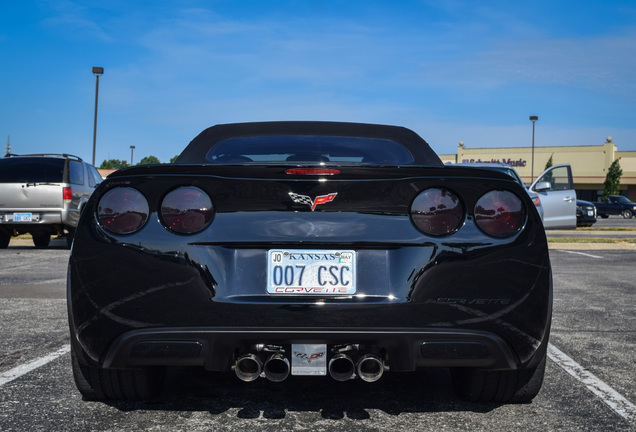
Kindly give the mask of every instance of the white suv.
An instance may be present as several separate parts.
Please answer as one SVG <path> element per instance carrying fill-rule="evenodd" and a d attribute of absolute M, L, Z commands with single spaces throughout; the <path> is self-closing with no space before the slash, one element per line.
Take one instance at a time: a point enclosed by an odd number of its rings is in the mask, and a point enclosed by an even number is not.
<path fill-rule="evenodd" d="M 47 247 L 52 235 L 65 235 L 70 247 L 82 208 L 96 187 L 103 179 L 95 167 L 85 162 L 79 157 L 66 154 L 47 154 L 17 155 L 9 154 L 0 160 L 0 248 L 7 248 L 11 237 L 30 232 L 36 247 Z"/>

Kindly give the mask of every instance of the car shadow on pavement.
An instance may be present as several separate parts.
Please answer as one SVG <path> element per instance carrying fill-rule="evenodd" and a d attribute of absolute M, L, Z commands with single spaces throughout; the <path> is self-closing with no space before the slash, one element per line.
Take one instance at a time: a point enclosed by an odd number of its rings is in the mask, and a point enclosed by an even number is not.
<path fill-rule="evenodd" d="M 303 377 L 293 376 L 280 383 L 271 382 L 264 378 L 248 383 L 240 381 L 233 373 L 205 372 L 196 368 L 177 368 L 169 370 L 165 388 L 161 396 L 153 402 L 137 402 L 109 401 L 109 405 L 121 411 L 153 410 L 195 412 L 209 412 L 212 416 L 238 409 L 236 417 L 243 419 L 282 419 L 292 412 L 317 412 L 325 419 L 338 420 L 346 418 L 353 420 L 370 420 L 372 410 L 379 410 L 389 415 L 413 412 L 466 412 L 487 413 L 499 407 L 501 403 L 470 403 L 458 399 L 453 390 L 449 372 L 445 369 L 431 369 L 409 373 L 387 373 L 376 383 L 368 383 L 357 379 L 344 382 L 338 382 L 329 377 Z"/>
<path fill-rule="evenodd" d="M 42 250 L 51 249 L 58 250 L 69 249 L 67 242 L 65 238 L 53 238 L 47 247 L 39 248 L 35 246 L 31 240 L 27 240 L 21 239 L 17 240 L 13 239 L 11 240 L 7 249 L 10 250 Z"/>

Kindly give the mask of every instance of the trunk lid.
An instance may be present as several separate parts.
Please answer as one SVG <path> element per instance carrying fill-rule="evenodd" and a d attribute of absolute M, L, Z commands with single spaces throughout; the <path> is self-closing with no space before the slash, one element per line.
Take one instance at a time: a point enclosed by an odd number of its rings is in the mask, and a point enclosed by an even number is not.
<path fill-rule="evenodd" d="M 509 176 L 495 171 L 466 168 L 413 166 L 403 167 L 341 166 L 300 167 L 295 165 L 283 166 L 236 165 L 228 166 L 192 165 L 156 165 L 135 167 L 118 171 L 110 175 L 107 183 L 122 183 L 134 185 L 136 177 L 140 183 L 152 178 L 153 188 L 162 191 L 176 187 L 179 183 L 202 187 L 212 198 L 217 212 L 264 211 L 369 212 L 387 214 L 407 214 L 412 201 L 419 192 L 429 187 L 446 187 L 465 190 L 464 194 L 484 190 L 484 187 L 494 187 L 502 181 L 509 185 L 515 183 Z M 327 168 L 340 171 L 331 175 L 320 175 L 288 174 L 289 170 L 298 168 Z"/>

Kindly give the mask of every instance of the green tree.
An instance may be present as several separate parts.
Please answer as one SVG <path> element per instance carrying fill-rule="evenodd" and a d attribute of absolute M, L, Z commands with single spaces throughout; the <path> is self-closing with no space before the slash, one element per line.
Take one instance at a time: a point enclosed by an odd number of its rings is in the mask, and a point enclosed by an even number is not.
<path fill-rule="evenodd" d="M 159 164 L 161 163 L 159 159 L 157 157 L 150 155 L 152 156 L 147 156 L 141 159 L 139 163 L 137 165 L 155 164 Z"/>
<path fill-rule="evenodd" d="M 170 160 L 170 163 L 174 163 L 176 159 L 177 159 L 179 155 L 177 155 L 173 156 Z"/>
<path fill-rule="evenodd" d="M 601 197 L 601 201 L 604 201 L 608 196 L 613 195 L 620 195 L 620 179 L 623 173 L 618 158 L 610 166 L 606 175 L 606 178 L 604 182 L 604 188 L 603 193 Z"/>
<path fill-rule="evenodd" d="M 116 170 L 128 167 L 130 165 L 124 160 L 111 159 L 107 160 L 104 160 L 100 166 L 99 168 L 102 169 L 114 169 Z"/>
<path fill-rule="evenodd" d="M 553 156 L 554 154 L 552 153 L 548 161 L 547 162 L 545 167 L 544 170 L 546 170 L 553 166 Z"/>

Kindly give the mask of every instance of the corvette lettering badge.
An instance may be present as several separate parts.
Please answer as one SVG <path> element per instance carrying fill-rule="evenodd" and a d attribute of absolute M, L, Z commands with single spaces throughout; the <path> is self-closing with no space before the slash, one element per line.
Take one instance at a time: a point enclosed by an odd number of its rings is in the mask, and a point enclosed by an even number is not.
<path fill-rule="evenodd" d="M 316 206 L 320 204 L 324 204 L 333 201 L 338 193 L 332 193 L 327 195 L 317 196 L 314 201 L 308 196 L 296 194 L 292 192 L 289 192 L 289 195 L 292 200 L 293 201 L 300 204 L 304 204 L 310 206 L 312 211 L 314 211 Z"/>

